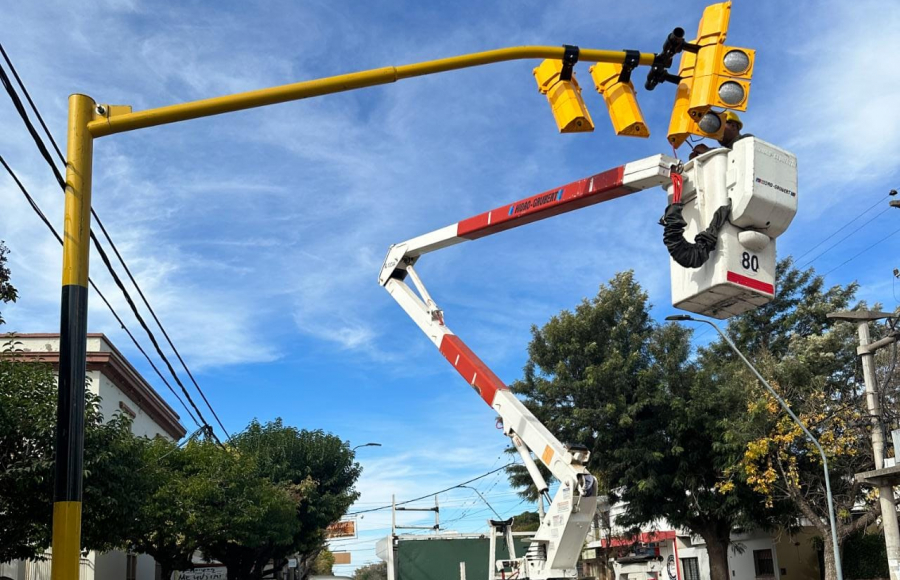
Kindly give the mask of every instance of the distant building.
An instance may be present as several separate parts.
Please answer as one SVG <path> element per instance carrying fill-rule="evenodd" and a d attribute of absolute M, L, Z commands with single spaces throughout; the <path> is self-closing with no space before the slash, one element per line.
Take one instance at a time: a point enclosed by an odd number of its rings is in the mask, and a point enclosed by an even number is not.
<path fill-rule="evenodd" d="M 101 412 L 105 420 L 111 419 L 117 412 L 129 415 L 133 419 L 132 430 L 136 436 L 154 437 L 161 436 L 177 442 L 187 433 L 178 415 L 103 334 L 87 334 L 87 365 L 88 389 L 101 397 Z M 101 554 L 91 552 L 81 560 L 80 580 L 161 580 L 153 557 L 116 551 Z M 12 340 L 17 340 L 18 360 L 47 363 L 58 371 L 60 334 L 41 334 L 0 334 L 0 346 Z M 0 579 L 19 580 L 50 580 L 50 559 L 43 561 L 16 561 L 0 565 Z"/>
<path fill-rule="evenodd" d="M 612 505 L 605 529 L 594 529 L 582 553 L 583 576 L 603 580 L 701 580 L 710 578 L 708 554 L 704 540 L 686 530 L 675 528 L 662 519 L 634 534 L 629 534 L 611 522 L 625 510 L 625 504 Z M 820 580 L 820 548 L 814 540 L 815 533 L 808 528 L 796 533 L 772 533 L 760 530 L 733 531 L 727 556 L 730 577 L 738 580 Z"/>

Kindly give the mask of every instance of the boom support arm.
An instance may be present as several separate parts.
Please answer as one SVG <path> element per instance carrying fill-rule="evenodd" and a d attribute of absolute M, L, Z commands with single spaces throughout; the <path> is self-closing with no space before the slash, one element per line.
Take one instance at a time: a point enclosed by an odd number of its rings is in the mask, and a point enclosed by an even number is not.
<path fill-rule="evenodd" d="M 590 455 L 586 448 L 564 445 L 521 403 L 501 380 L 445 325 L 443 313 L 431 297 L 415 270 L 415 264 L 422 255 L 463 242 L 476 239 L 563 213 L 669 183 L 671 167 L 678 162 L 669 156 L 656 155 L 505 205 L 390 247 L 378 280 L 461 375 L 502 419 L 504 433 L 511 438 L 542 496 L 549 489 L 531 457 L 533 452 L 561 484 L 524 559 L 520 563 L 525 569 L 524 578 L 572 578 L 576 576 L 575 565 L 596 509 L 596 481 L 585 468 Z"/>

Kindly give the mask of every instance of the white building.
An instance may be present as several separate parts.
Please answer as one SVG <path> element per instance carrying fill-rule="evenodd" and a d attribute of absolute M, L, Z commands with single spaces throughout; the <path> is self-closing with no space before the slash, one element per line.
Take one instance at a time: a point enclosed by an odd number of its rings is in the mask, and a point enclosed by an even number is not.
<path fill-rule="evenodd" d="M 663 519 L 646 528 L 636 535 L 631 535 L 614 524 L 601 530 L 593 530 L 593 539 L 586 544 L 581 558 L 585 575 L 606 580 L 704 580 L 710 578 L 709 559 L 704 540 L 700 537 L 672 526 Z M 773 534 L 762 530 L 735 531 L 731 535 L 731 545 L 727 554 L 730 577 L 736 580 L 820 580 L 819 548 L 814 539 L 815 533 L 807 530 L 790 534 L 786 532 Z M 625 504 L 614 504 L 608 514 L 612 523 L 625 510 Z"/>
<path fill-rule="evenodd" d="M 89 380 L 88 389 L 101 397 L 101 412 L 106 421 L 119 412 L 131 416 L 133 434 L 153 438 L 159 436 L 178 441 L 187 433 L 181 424 L 179 416 L 162 398 L 103 334 L 88 334 L 86 374 Z M 159 580 L 156 564 L 152 557 L 115 551 L 101 554 L 91 552 L 81 561 L 80 580 Z M 0 345 L 15 339 L 20 360 L 48 363 L 57 371 L 59 363 L 59 334 L 0 334 Z M 50 580 L 50 559 L 43 561 L 16 561 L 0 565 L 0 580 Z"/>

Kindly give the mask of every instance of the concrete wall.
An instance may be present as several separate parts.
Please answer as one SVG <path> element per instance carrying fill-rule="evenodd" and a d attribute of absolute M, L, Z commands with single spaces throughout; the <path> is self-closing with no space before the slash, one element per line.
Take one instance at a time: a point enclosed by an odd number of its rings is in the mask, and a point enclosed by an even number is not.
<path fill-rule="evenodd" d="M 812 529 L 791 535 L 783 534 L 776 543 L 776 549 L 778 564 L 782 571 L 781 580 L 820 580 L 819 562 L 818 553 L 813 544 L 813 538 L 818 536 Z"/>

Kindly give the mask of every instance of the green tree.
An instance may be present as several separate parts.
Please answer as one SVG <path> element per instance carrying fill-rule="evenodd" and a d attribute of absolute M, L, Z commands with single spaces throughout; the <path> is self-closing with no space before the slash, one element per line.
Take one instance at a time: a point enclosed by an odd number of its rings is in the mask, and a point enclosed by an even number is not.
<path fill-rule="evenodd" d="M 143 486 L 136 498 L 132 530 L 128 544 L 130 551 L 152 555 L 161 568 L 161 578 L 169 579 L 174 571 L 192 569 L 193 557 L 211 527 L 207 512 L 215 508 L 211 505 L 204 506 L 195 490 L 209 485 L 198 458 L 205 450 L 195 446 L 185 449 L 164 438 L 156 438 L 152 440 L 144 440 L 141 448 L 143 464 L 137 475 Z"/>
<path fill-rule="evenodd" d="M 315 558 L 311 571 L 312 574 L 327 575 L 333 575 L 333 566 L 335 562 L 334 554 L 328 548 L 323 548 Z"/>
<path fill-rule="evenodd" d="M 778 296 L 769 304 L 729 321 L 729 334 L 821 443 L 828 459 L 831 486 L 838 519 L 836 533 L 839 544 L 858 531 L 872 524 L 879 514 L 878 504 L 854 478 L 855 473 L 874 468 L 865 401 L 865 387 L 856 360 L 857 341 L 855 324 L 837 323 L 825 317 L 830 312 L 853 309 L 857 285 L 825 287 L 823 277 L 815 275 L 814 269 L 798 270 L 788 258 L 778 264 L 777 278 Z M 836 575 L 827 506 L 825 481 L 819 454 L 802 432 L 759 387 L 755 386 L 755 396 L 748 404 L 740 438 L 747 442 L 742 460 L 735 471 L 770 501 L 789 501 L 820 533 L 824 546 L 826 577 L 832 580 Z M 712 379 L 730 384 L 757 382 L 720 339 L 701 351 L 701 361 Z"/>
<path fill-rule="evenodd" d="M 354 580 L 387 580 L 387 562 L 378 562 L 361 567 L 356 570 L 353 576 Z"/>
<path fill-rule="evenodd" d="M 537 531 L 540 526 L 540 519 L 537 512 L 526 511 L 514 517 L 513 528 L 513 532 L 526 532 Z"/>
<path fill-rule="evenodd" d="M 56 407 L 56 378 L 49 365 L 25 361 L 15 351 L 15 343 L 11 341 L 0 355 L 0 515 L 0 561 L 38 557 L 50 546 L 51 535 Z M 86 549 L 107 550 L 124 546 L 130 525 L 130 507 L 136 491 L 134 474 L 140 465 L 140 458 L 136 455 L 128 417 L 118 413 L 105 423 L 100 412 L 100 399 L 89 391 L 86 393 L 82 533 L 82 546 Z"/>
<path fill-rule="evenodd" d="M 16 301 L 18 294 L 16 288 L 11 284 L 10 279 L 11 274 L 7 264 L 7 257 L 9 250 L 3 241 L 0 239 L 0 302 L 7 303 Z M 0 313 L 0 325 L 4 324 L 4 320 Z"/>
<path fill-rule="evenodd" d="M 704 380 L 691 357 L 690 330 L 676 325 L 658 326 L 650 318 L 647 296 L 630 272 L 618 274 L 608 285 L 602 285 L 597 296 L 551 318 L 542 328 L 533 327 L 523 378 L 511 385 L 537 417 L 561 440 L 586 445 L 592 452 L 590 467 L 614 498 L 628 503 L 625 512 L 615 523 L 626 528 L 665 519 L 672 525 L 686 528 L 704 538 L 710 555 L 711 580 L 728 580 L 727 552 L 733 527 L 763 523 L 767 518 L 760 496 L 735 477 L 728 495 L 719 490 L 727 469 L 741 458 L 744 445 L 730 436 L 730 422 L 745 410 L 748 386 Z M 532 482 L 522 470 L 512 471 L 512 484 L 528 488 Z"/>
<path fill-rule="evenodd" d="M 311 481 L 302 481 L 296 484 L 283 481 L 275 482 L 259 475 L 258 459 L 254 454 L 233 450 L 227 451 L 208 441 L 189 443 L 184 450 L 192 459 L 188 469 L 196 472 L 187 491 L 199 507 L 199 514 L 206 529 L 199 546 L 205 557 L 217 560 L 226 566 L 229 580 L 261 578 L 265 567 L 274 556 L 290 552 L 293 539 L 301 532 L 303 524 L 296 514 L 298 504 L 309 492 L 313 485 Z"/>
<path fill-rule="evenodd" d="M 281 538 L 246 544 L 241 544 L 224 537 L 203 546 L 204 553 L 226 564 L 232 563 L 241 573 L 235 577 L 259 579 L 265 574 L 282 569 L 292 555 L 301 554 L 300 571 L 311 567 L 316 556 L 324 545 L 326 527 L 342 516 L 357 497 L 354 485 L 361 471 L 348 445 L 337 437 L 319 430 L 302 430 L 284 425 L 281 419 L 264 424 L 254 421 L 239 435 L 231 440 L 233 455 L 253 458 L 253 465 L 248 475 L 265 480 L 272 486 L 286 490 L 294 500 L 293 516 L 297 526 L 287 540 Z M 272 569 L 265 568 L 272 562 Z"/>

